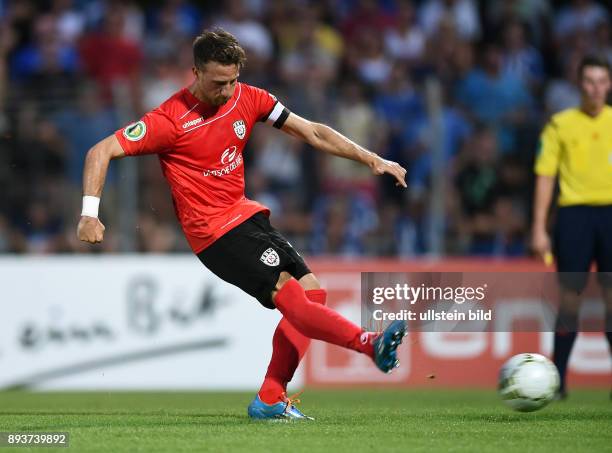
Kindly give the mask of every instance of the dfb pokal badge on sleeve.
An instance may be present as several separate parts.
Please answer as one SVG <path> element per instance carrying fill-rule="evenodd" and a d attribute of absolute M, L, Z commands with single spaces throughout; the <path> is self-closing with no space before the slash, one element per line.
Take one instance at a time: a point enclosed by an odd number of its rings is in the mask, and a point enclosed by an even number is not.
<path fill-rule="evenodd" d="M 243 120 L 238 120 L 233 123 L 233 127 L 236 134 L 239 139 L 243 139 L 245 136 L 246 131 L 246 127 L 245 124 Z"/>

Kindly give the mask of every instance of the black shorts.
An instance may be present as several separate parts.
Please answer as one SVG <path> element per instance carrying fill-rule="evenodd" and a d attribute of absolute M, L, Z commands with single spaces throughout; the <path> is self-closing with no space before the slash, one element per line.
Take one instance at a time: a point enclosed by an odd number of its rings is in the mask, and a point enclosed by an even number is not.
<path fill-rule="evenodd" d="M 298 279 L 311 272 L 302 258 L 285 238 L 275 229 L 271 225 L 267 216 L 260 211 L 241 224 L 229 231 L 211 245 L 197 255 L 201 262 L 216 275 L 225 281 L 238 287 L 255 298 L 265 307 L 271 309 L 275 308 L 271 297 L 271 293 L 275 287 L 281 272 L 285 271 Z"/>
<path fill-rule="evenodd" d="M 557 265 L 557 271 L 561 273 L 560 280 L 564 287 L 581 292 L 585 287 L 592 263 L 596 262 L 599 282 L 606 287 L 612 286 L 611 276 L 612 268 L 612 205 L 598 206 L 576 205 L 576 206 L 559 207 L 554 234 L 554 249 Z"/>

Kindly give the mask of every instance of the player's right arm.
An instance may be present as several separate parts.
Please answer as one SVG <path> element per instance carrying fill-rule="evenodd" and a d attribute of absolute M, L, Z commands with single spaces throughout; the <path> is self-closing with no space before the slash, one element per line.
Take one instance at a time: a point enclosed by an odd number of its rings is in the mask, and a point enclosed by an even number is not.
<path fill-rule="evenodd" d="M 558 125 L 553 121 L 547 124 L 542 133 L 540 139 L 539 147 L 534 169 L 536 176 L 536 181 L 534 195 L 532 230 L 532 248 L 546 263 L 551 259 L 551 242 L 550 237 L 547 231 L 547 220 L 554 193 L 561 149 L 561 142 L 558 131 Z"/>
<path fill-rule="evenodd" d="M 83 178 L 83 212 L 77 228 L 77 235 L 79 240 L 91 243 L 97 243 L 102 242 L 105 228 L 97 217 L 100 198 L 110 161 L 117 158 L 147 154 L 158 154 L 166 152 L 173 148 L 178 134 L 177 126 L 168 114 L 159 108 L 145 114 L 139 121 L 130 124 L 93 146 L 86 155 Z"/>
<path fill-rule="evenodd" d="M 90 149 L 86 156 L 83 175 L 83 192 L 84 196 L 93 197 L 100 199 L 110 161 L 114 159 L 124 157 L 125 153 L 118 141 L 115 135 L 111 135 L 99 142 Z M 82 215 L 78 224 L 77 231 L 77 235 L 79 240 L 93 244 L 102 242 L 105 228 L 97 217 Z"/>

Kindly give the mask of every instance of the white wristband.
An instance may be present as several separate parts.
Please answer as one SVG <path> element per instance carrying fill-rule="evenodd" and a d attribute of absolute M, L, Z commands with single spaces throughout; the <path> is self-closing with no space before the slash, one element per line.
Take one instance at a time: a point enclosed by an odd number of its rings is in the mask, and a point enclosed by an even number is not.
<path fill-rule="evenodd" d="M 85 195 L 87 196 L 83 196 L 83 203 L 81 216 L 86 216 L 91 217 L 98 218 L 98 214 L 99 208 L 100 198 L 93 196 L 89 196 Z"/>

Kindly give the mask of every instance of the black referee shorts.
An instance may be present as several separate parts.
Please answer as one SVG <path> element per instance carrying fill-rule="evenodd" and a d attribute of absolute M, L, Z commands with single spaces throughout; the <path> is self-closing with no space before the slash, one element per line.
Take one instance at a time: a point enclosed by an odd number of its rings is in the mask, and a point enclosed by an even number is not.
<path fill-rule="evenodd" d="M 216 275 L 225 281 L 238 287 L 255 298 L 265 307 L 271 309 L 275 308 L 271 297 L 271 293 L 275 287 L 281 272 L 285 271 L 298 279 L 311 272 L 302 258 L 282 235 L 272 227 L 267 216 L 260 211 L 218 239 L 211 245 L 197 255 L 201 262 Z"/>
<path fill-rule="evenodd" d="M 591 265 L 594 261 L 597 266 L 598 278 L 601 284 L 606 287 L 612 287 L 612 205 L 598 206 L 576 205 L 559 208 L 554 233 L 554 251 L 561 283 L 564 287 L 580 292 L 585 288 Z"/>

